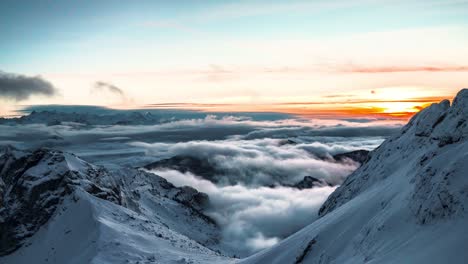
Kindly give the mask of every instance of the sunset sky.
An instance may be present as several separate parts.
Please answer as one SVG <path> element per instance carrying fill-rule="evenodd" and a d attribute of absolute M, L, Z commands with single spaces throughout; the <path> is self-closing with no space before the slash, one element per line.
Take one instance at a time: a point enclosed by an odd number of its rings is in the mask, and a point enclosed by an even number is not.
<path fill-rule="evenodd" d="M 468 1 L 453 0 L 375 1 L 358 0 L 342 1 L 97 1 L 19 1 L 5 0 L 0 2 L 0 80 L 0 97 L 0 115 L 10 115 L 13 110 L 26 105 L 49 104 L 98 105 L 120 108 L 138 108 L 142 107 L 212 109 L 223 111 L 276 111 L 323 117 L 337 115 L 343 115 L 406 118 L 423 107 L 445 98 L 452 98 L 458 90 L 468 85 Z M 19 79 L 39 76 L 53 87 L 53 92 L 33 92 L 24 96 L 11 95 L 11 89 L 5 86 Z"/>

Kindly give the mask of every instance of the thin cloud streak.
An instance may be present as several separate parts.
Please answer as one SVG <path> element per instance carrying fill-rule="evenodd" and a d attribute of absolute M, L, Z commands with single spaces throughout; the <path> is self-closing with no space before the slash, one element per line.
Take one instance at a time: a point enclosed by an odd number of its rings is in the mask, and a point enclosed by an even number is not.
<path fill-rule="evenodd" d="M 280 112 L 315 118 L 333 119 L 351 117 L 364 117 L 394 120 L 394 119 L 405 120 L 409 118 L 419 111 L 433 103 L 439 102 L 447 98 L 435 96 L 427 97 L 389 100 L 381 99 L 346 99 L 346 96 L 325 96 L 326 99 L 340 99 L 332 101 L 328 100 L 320 101 L 294 102 L 257 104 L 214 104 L 192 103 L 166 103 L 145 105 L 146 109 L 174 109 L 185 110 L 210 111 L 214 110 L 222 112 Z M 412 111 L 395 111 L 390 113 L 384 112 L 385 108 L 378 106 L 382 104 L 399 104 L 401 103 L 414 104 Z"/>
<path fill-rule="evenodd" d="M 133 104 L 133 99 L 129 98 L 123 89 L 120 88 L 110 83 L 105 82 L 101 81 L 96 81 L 91 89 L 91 93 L 107 92 L 119 96 L 121 100 L 124 105 L 129 105 Z"/>
<path fill-rule="evenodd" d="M 92 89 L 93 93 L 95 91 L 99 91 L 106 90 L 112 93 L 119 94 L 117 95 L 123 96 L 125 95 L 124 91 L 120 88 L 112 84 L 100 81 L 99 81 L 95 83 Z"/>
<path fill-rule="evenodd" d="M 377 67 L 355 66 L 350 66 L 350 67 L 340 70 L 340 72 L 347 73 L 391 73 L 412 72 L 468 72 L 468 66 L 385 66 Z"/>

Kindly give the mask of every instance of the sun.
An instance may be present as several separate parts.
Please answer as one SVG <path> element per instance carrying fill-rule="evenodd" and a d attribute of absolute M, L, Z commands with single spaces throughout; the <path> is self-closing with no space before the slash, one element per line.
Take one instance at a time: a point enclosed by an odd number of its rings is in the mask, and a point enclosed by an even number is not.
<path fill-rule="evenodd" d="M 403 118 L 411 116 L 433 103 L 442 100 L 438 93 L 429 92 L 421 87 L 388 87 L 374 90 L 373 89 L 371 94 L 367 97 L 369 101 L 365 104 L 376 110 L 376 114 Z"/>
<path fill-rule="evenodd" d="M 415 113 L 419 111 L 423 108 L 424 108 L 424 103 L 408 102 L 386 102 L 384 103 L 378 103 L 377 106 L 382 109 L 382 113 L 390 114 L 395 113 Z"/>

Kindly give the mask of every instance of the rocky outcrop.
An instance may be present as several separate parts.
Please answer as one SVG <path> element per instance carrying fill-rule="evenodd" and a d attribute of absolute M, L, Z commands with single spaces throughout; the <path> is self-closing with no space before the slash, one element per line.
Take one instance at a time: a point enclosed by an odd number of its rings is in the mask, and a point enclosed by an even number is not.
<path fill-rule="evenodd" d="M 192 207 L 200 211 L 207 207 L 209 203 L 209 198 L 207 194 L 199 192 L 195 189 L 189 186 L 184 186 L 182 187 L 174 189 L 177 191 L 170 197 L 173 199 L 188 206 Z"/>
<path fill-rule="evenodd" d="M 350 159 L 351 160 L 359 163 L 362 164 L 368 160 L 370 151 L 365 150 L 355 150 L 357 151 L 353 151 L 339 154 L 333 155 L 333 159 L 339 162 L 342 162 L 346 160 L 346 159 Z"/>
<path fill-rule="evenodd" d="M 166 197 L 180 204 L 183 209 L 196 215 L 207 225 L 217 226 L 214 222 L 200 211 L 209 203 L 208 196 L 190 187 L 178 188 L 157 175 L 132 169 L 121 173 L 112 173 L 104 168 L 90 164 L 72 154 L 50 149 L 42 148 L 32 152 L 21 151 L 8 147 L 0 158 L 0 256 L 8 254 L 22 246 L 25 240 L 33 234 L 50 219 L 63 199 L 73 194 L 76 189 L 82 190 L 97 198 L 103 199 L 139 212 L 141 208 L 139 204 L 139 198 L 148 193 L 152 199 L 160 199 L 157 197 Z"/>
<path fill-rule="evenodd" d="M 103 185 L 100 178 L 107 177 L 106 172 L 89 165 L 70 154 L 64 154 L 63 152 L 45 149 L 40 149 L 30 153 L 20 152 L 11 148 L 6 151 L 0 160 L 0 178 L 3 183 L 1 195 L 2 205 L 0 213 L 0 255 L 5 255 L 21 246 L 23 240 L 32 235 L 49 219 L 64 196 L 71 194 L 74 188 L 81 188 L 93 195 L 119 204 L 121 203 L 118 187 L 112 184 Z M 67 162 L 73 159 L 77 166 L 82 165 L 80 171 L 72 169 Z"/>
<path fill-rule="evenodd" d="M 283 185 L 285 186 L 298 189 L 301 190 L 306 189 L 310 189 L 316 187 L 330 186 L 329 185 L 329 184 L 323 180 L 322 179 L 318 179 L 314 177 L 310 176 L 305 176 L 303 179 L 295 184 L 291 185 Z"/>
<path fill-rule="evenodd" d="M 223 172 L 218 171 L 217 168 L 206 159 L 191 156 L 183 155 L 179 155 L 170 158 L 161 160 L 145 165 L 144 168 L 148 170 L 176 170 L 183 173 L 187 173 L 188 172 L 201 177 L 212 182 L 217 182 L 218 180 L 216 176 L 217 175 L 223 174 Z"/>

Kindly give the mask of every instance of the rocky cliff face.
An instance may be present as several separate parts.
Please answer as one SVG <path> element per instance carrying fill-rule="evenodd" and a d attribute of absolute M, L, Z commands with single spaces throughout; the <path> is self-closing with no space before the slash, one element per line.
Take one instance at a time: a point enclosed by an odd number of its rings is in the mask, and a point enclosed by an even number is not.
<path fill-rule="evenodd" d="M 106 176 L 105 172 L 92 167 L 73 156 L 56 151 L 42 149 L 29 153 L 21 153 L 15 150 L 9 149 L 0 159 L 0 176 L 3 182 L 2 206 L 0 228 L 1 232 L 0 247 L 0 255 L 7 254 L 21 246 L 24 239 L 32 235 L 49 219 L 64 196 L 69 195 L 74 189 L 79 187 L 97 196 L 117 203 L 121 202 L 117 186 L 97 184 Z M 71 161 L 76 162 L 75 166 L 81 166 L 75 169 L 67 163 Z"/>
<path fill-rule="evenodd" d="M 365 150 L 355 150 L 357 151 L 345 152 L 347 153 L 337 154 L 332 157 L 337 161 L 344 161 L 345 159 L 349 159 L 359 163 L 362 164 L 368 160 L 369 156 L 369 151 Z"/>
<path fill-rule="evenodd" d="M 183 155 L 179 155 L 170 158 L 161 160 L 145 165 L 144 168 L 148 170 L 159 170 L 157 169 L 166 170 L 176 170 L 184 173 L 188 172 L 199 176 L 203 178 L 212 182 L 218 183 L 219 181 L 216 175 L 221 175 L 225 173 L 217 169 L 215 165 L 211 164 L 209 160 L 207 159 Z"/>
<path fill-rule="evenodd" d="M 23 245 L 26 240 L 34 234 L 53 217 L 61 203 L 68 197 L 72 197 L 77 190 L 84 191 L 92 196 L 132 210 L 136 212 L 142 213 L 146 210 L 155 215 L 159 213 L 151 210 L 146 203 L 140 202 L 143 198 L 161 203 L 165 201 L 163 208 L 170 211 L 179 210 L 173 214 L 182 213 L 193 216 L 188 218 L 181 217 L 179 222 L 208 227 L 203 231 L 204 235 L 193 233 L 197 231 L 179 230 L 183 233 L 199 237 L 201 242 L 207 244 L 214 244 L 217 233 L 217 227 L 213 220 L 203 214 L 201 210 L 209 203 L 208 196 L 189 187 L 177 188 L 161 177 L 138 170 L 128 169 L 112 172 L 102 167 L 92 165 L 71 154 L 45 148 L 30 152 L 16 150 L 8 147 L 0 158 L 0 256 L 11 253 Z"/>

